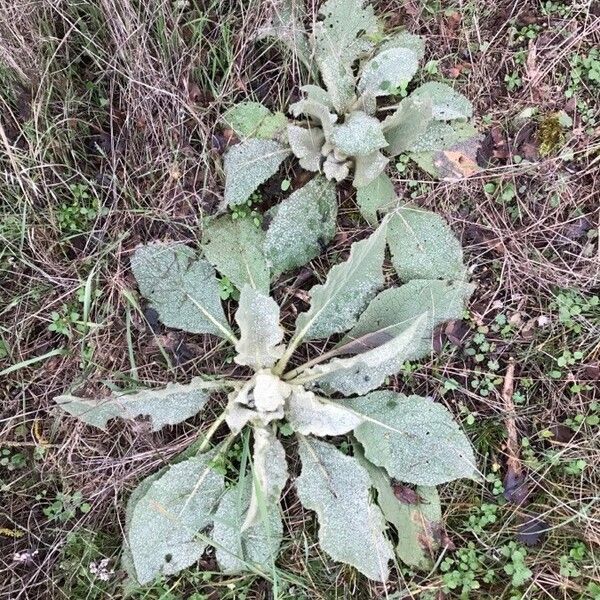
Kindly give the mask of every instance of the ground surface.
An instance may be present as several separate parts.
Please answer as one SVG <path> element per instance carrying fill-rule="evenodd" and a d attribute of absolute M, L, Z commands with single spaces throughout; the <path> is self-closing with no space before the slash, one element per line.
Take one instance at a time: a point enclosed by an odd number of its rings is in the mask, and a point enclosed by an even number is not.
<path fill-rule="evenodd" d="M 282 110 L 297 95 L 303 74 L 292 56 L 252 40 L 271 9 L 269 0 L 37 1 L 18 3 L 3 0 L 0 7 L 0 598 L 68 598 L 74 600 L 120 597 L 119 551 L 125 499 L 138 481 L 186 447 L 211 416 L 154 434 L 143 424 L 113 423 L 106 435 L 64 416 L 53 406 L 52 397 L 70 388 L 92 395 L 109 386 L 187 380 L 196 371 L 233 370 L 229 357 L 214 339 L 163 330 L 140 303 L 129 267 L 130 252 L 141 240 L 182 240 L 194 245 L 201 237 L 203 215 L 215 212 L 223 194 L 221 159 L 229 138 L 218 127 L 218 115 L 235 101 L 250 97 Z M 303 512 L 292 489 L 286 493 L 286 538 L 276 574 L 279 598 L 600 598 L 599 422 L 600 404 L 599 200 L 600 196 L 600 9 L 590 1 L 381 0 L 375 4 L 391 28 L 403 27 L 427 37 L 425 78 L 447 79 L 474 101 L 477 126 L 487 134 L 481 157 L 488 165 L 479 175 L 458 183 L 433 182 L 401 163 L 393 174 L 399 197 L 443 214 L 461 237 L 476 290 L 464 320 L 447 326 L 431 359 L 407 366 L 391 387 L 437 396 L 456 414 L 473 440 L 486 482 L 459 482 L 442 488 L 447 544 L 430 573 L 396 570 L 387 588 L 374 584 L 318 552 L 313 515 Z M 253 577 L 220 577 L 210 556 L 199 567 L 133 594 L 136 599 L 270 598 L 271 584 Z M 303 303 L 302 291 L 365 230 L 349 190 L 341 192 L 341 231 L 324 256 L 301 275 L 278 282 L 275 295 L 290 297 L 289 314 Z M 263 189 L 258 213 L 278 198 L 283 176 L 297 181 L 291 165 L 286 173 Z M 505 477 L 517 470 L 525 481 L 518 504 Z"/>

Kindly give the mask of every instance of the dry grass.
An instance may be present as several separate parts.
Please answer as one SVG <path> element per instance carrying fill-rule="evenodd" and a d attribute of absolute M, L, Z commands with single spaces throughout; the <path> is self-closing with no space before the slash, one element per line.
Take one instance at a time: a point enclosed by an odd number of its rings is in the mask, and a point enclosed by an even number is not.
<path fill-rule="evenodd" d="M 221 157 L 227 143 L 218 125 L 218 115 L 236 100 L 251 97 L 283 110 L 294 96 L 303 73 L 294 58 L 252 38 L 271 10 L 271 0 L 196 0 L 188 2 L 108 0 L 93 2 L 36 0 L 21 4 L 0 1 L 0 343 L 0 370 L 14 368 L 0 376 L 0 446 L 25 457 L 26 467 L 9 471 L 0 467 L 2 503 L 0 524 L 20 537 L 0 536 L 0 598 L 119 598 L 116 574 L 108 591 L 74 589 L 75 569 L 61 571 L 68 532 L 88 531 L 103 536 L 102 551 L 116 569 L 125 498 L 136 483 L 189 445 L 213 415 L 155 434 L 144 424 L 112 423 L 107 435 L 69 419 L 53 408 L 52 397 L 69 389 L 103 395 L 109 380 L 120 386 L 157 385 L 174 378 L 182 382 L 197 372 L 232 371 L 226 350 L 212 338 L 150 329 L 128 267 L 131 250 L 142 241 L 166 239 L 196 244 L 202 235 L 202 216 L 216 211 L 222 199 Z M 474 101 L 480 127 L 488 133 L 490 164 L 480 175 L 461 183 L 426 182 L 416 170 L 395 176 L 398 195 L 443 214 L 462 237 L 473 278 L 479 285 L 472 304 L 467 341 L 442 352 L 392 384 L 398 389 L 438 395 L 450 378 L 459 384 L 442 398 L 457 415 L 476 414 L 476 424 L 467 426 L 479 451 L 483 473 L 505 470 L 505 413 L 499 384 L 485 396 L 471 384 L 483 371 L 502 380 L 509 358 L 517 362 L 515 387 L 527 396 L 514 415 L 520 437 L 528 437 L 536 462 L 523 455 L 532 491 L 531 506 L 551 528 L 543 543 L 529 552 L 533 577 L 522 589 L 526 598 L 583 598 L 588 581 L 600 582 L 594 557 L 600 540 L 597 468 L 598 428 L 584 424 L 573 438 L 543 435 L 576 414 L 587 414 L 598 393 L 600 314 L 597 309 L 577 318 L 581 332 L 561 324 L 553 304 L 559 291 L 572 288 L 589 299 L 600 287 L 599 212 L 600 114 L 591 128 L 581 121 L 578 107 L 568 107 L 564 94 L 574 53 L 584 54 L 600 43 L 600 18 L 590 2 L 574 2 L 567 15 L 544 16 L 537 1 L 449 2 L 445 13 L 432 2 L 381 0 L 375 4 L 391 25 L 428 35 L 427 59 Z M 380 598 L 406 587 L 405 598 L 417 598 L 440 583 L 442 573 L 418 574 L 402 571 L 386 590 L 329 561 L 317 548 L 312 516 L 301 509 L 292 489 L 286 492 L 288 534 L 277 575 L 290 591 L 279 597 Z M 467 520 L 482 502 L 497 502 L 491 484 L 460 482 L 443 490 L 449 536 L 459 549 L 474 540 L 491 562 L 501 565 L 498 548 L 514 537 L 522 508 L 504 504 L 497 524 L 483 535 L 474 535 Z M 343 191 L 339 236 L 311 271 L 279 282 L 275 291 L 290 319 L 304 306 L 301 292 L 364 232 L 350 194 Z M 535 117 L 515 125 L 519 113 L 533 105 L 541 116 L 568 108 L 575 124 L 560 148 L 547 158 L 536 156 Z M 194 586 L 215 598 L 269 597 L 268 587 L 251 579 L 233 581 L 214 575 L 208 584 L 174 577 L 174 598 L 184 598 Z M 62 491 L 80 491 L 93 509 L 64 523 L 49 520 L 42 510 Z M 584 579 L 560 575 L 560 560 L 577 538 L 588 546 Z M 477 327 L 487 328 L 486 338 L 493 346 L 480 364 L 464 352 Z M 64 313 L 81 313 L 67 336 L 48 330 L 53 312 Z M 540 24 L 541 31 L 531 43 L 510 41 L 514 25 Z M 88 197 L 79 201 L 97 212 L 91 217 L 67 212 L 75 199 L 72 185 L 83 185 Z M 548 375 L 565 349 L 585 356 L 554 379 Z M 503 580 L 468 597 L 510 598 L 510 586 Z M 578 95 L 593 104 L 598 98 L 598 83 L 582 82 Z M 522 73 L 523 86 L 509 94 L 504 77 L 517 68 Z M 483 189 L 489 182 L 516 191 L 507 201 Z M 578 476 L 565 474 L 564 465 L 579 458 L 588 464 Z M 513 324 L 509 336 L 493 330 L 499 314 Z M 34 553 L 30 561 L 14 562 L 15 553 Z M 265 192 L 266 203 L 277 197 L 278 185 Z M 528 161 L 516 163 L 513 155 L 533 152 Z M 549 450 L 559 453 L 558 467 L 547 459 Z M 524 49 L 530 59 L 520 67 L 517 55 Z M 88 297 L 86 315 L 77 294 Z"/>

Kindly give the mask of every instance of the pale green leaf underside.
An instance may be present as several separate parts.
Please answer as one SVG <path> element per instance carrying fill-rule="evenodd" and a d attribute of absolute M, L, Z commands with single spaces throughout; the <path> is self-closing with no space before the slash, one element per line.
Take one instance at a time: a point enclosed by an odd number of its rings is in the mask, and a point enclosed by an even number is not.
<path fill-rule="evenodd" d="M 465 96 L 458 92 L 448 85 L 440 82 L 428 82 L 416 88 L 410 95 L 409 98 L 422 101 L 429 100 L 432 106 L 432 115 L 434 119 L 441 120 L 470 119 L 473 113 L 473 108 L 471 103 Z"/>
<path fill-rule="evenodd" d="M 315 171 L 319 171 L 322 156 L 321 151 L 325 138 L 322 129 L 317 127 L 307 128 L 299 127 L 295 125 L 289 125 L 287 129 L 288 142 L 294 155 L 299 159 L 300 166 L 306 170 Z"/>
<path fill-rule="evenodd" d="M 350 256 L 346 261 L 333 267 L 330 271 L 324 284 L 315 286 L 310 290 L 311 302 L 310 309 L 305 313 L 301 313 L 296 320 L 295 339 L 318 339 L 346 331 L 355 324 L 359 315 L 382 286 L 384 282 L 382 267 L 384 255 L 387 223 L 382 223 L 377 230 L 366 239 L 355 243 L 351 247 Z"/>
<path fill-rule="evenodd" d="M 328 363 L 314 367 L 307 373 L 311 378 L 316 380 L 316 385 L 328 393 L 337 392 L 345 396 L 364 394 L 381 386 L 387 377 L 398 373 L 409 355 L 422 336 L 427 322 L 427 315 L 423 313 L 411 322 L 407 328 L 388 341 L 372 349 L 348 358 L 335 358 Z"/>
<path fill-rule="evenodd" d="M 387 144 L 381 127 L 381 123 L 374 117 L 368 115 L 361 111 L 353 111 L 348 117 L 342 125 L 334 125 L 331 137 L 331 141 L 337 149 L 349 156 L 363 156 L 368 155 L 386 146 Z"/>
<path fill-rule="evenodd" d="M 384 96 L 396 93 L 398 89 L 409 83 L 418 70 L 418 57 L 411 49 L 398 47 L 390 48 L 379 53 L 369 61 L 363 67 L 358 87 L 360 93 L 368 93 L 378 96 Z"/>
<path fill-rule="evenodd" d="M 279 323 L 280 311 L 279 307 L 273 299 L 246 284 L 242 289 L 236 314 L 235 319 L 240 329 L 240 337 L 235 346 L 237 355 L 234 359 L 237 364 L 250 366 L 256 370 L 273 366 L 283 353 L 282 343 L 284 332 Z"/>
<path fill-rule="evenodd" d="M 471 284 L 459 281 L 425 280 L 415 279 L 397 288 L 390 288 L 379 293 L 361 315 L 357 324 L 343 339 L 340 346 L 354 340 L 360 340 L 363 336 L 377 332 L 384 332 L 391 336 L 395 336 L 407 329 L 419 315 L 427 311 L 427 323 L 409 351 L 406 360 L 417 360 L 431 353 L 433 331 L 437 325 L 449 320 L 462 318 L 465 301 L 469 298 L 475 287 Z"/>
<path fill-rule="evenodd" d="M 296 432 L 305 435 L 313 434 L 320 437 L 341 435 L 349 432 L 355 428 L 361 421 L 360 417 L 340 405 L 319 397 L 310 391 L 304 390 L 301 386 L 297 386 L 287 400 L 285 414 L 286 419 Z"/>
<path fill-rule="evenodd" d="M 402 100 L 397 110 L 383 121 L 383 127 L 388 145 L 385 152 L 390 156 L 394 157 L 414 147 L 425 133 L 432 119 L 432 109 L 430 99 L 416 100 L 410 97 Z"/>
<path fill-rule="evenodd" d="M 417 208 L 405 207 L 395 211 L 391 216 L 388 229 L 388 242 L 394 267 L 401 280 L 406 281 L 413 279 L 439 279 L 460 280 L 466 277 L 466 269 L 463 263 L 463 254 L 461 245 L 446 222 L 437 214 Z"/>
<path fill-rule="evenodd" d="M 393 184 L 388 175 L 382 172 L 375 179 L 365 186 L 357 189 L 356 199 L 360 212 L 370 226 L 376 227 L 378 223 L 378 211 L 384 212 L 386 208 L 390 208 L 395 200 L 396 196 Z"/>
<path fill-rule="evenodd" d="M 214 517 L 214 525 L 211 537 L 216 548 L 216 556 L 220 569 L 227 574 L 235 574 L 260 568 L 265 573 L 272 572 L 274 562 L 277 557 L 282 538 L 283 526 L 278 506 L 269 508 L 259 522 L 243 530 L 243 525 L 250 503 L 252 480 L 251 476 L 246 476 L 238 484 L 225 492 Z"/>
<path fill-rule="evenodd" d="M 385 468 L 390 476 L 400 481 L 419 485 L 432 486 L 464 477 L 472 478 L 476 476 L 475 458 L 469 441 L 446 408 L 430 399 L 417 396 L 405 396 L 394 392 L 378 391 L 363 397 L 348 400 L 346 404 L 365 420 L 354 429 L 354 434 L 364 448 L 366 458 L 374 464 Z"/>
<path fill-rule="evenodd" d="M 180 329 L 193 333 L 208 333 L 231 339 L 231 332 L 222 308 L 218 284 L 213 267 L 206 261 L 196 259 L 192 250 L 184 246 L 170 246 L 163 243 L 137 247 L 131 259 L 131 267 L 140 289 L 141 294 L 150 301 L 151 306 L 158 312 L 160 319 L 166 326 Z"/>
<path fill-rule="evenodd" d="M 304 507 L 317 513 L 319 524 L 318 534 L 320 547 L 334 560 L 350 564 L 372 580 L 386 581 L 389 573 L 388 563 L 393 557 L 392 546 L 383 533 L 385 525 L 381 512 L 370 500 L 370 480 L 368 474 L 355 458 L 345 455 L 330 444 L 308 437 L 300 439 L 299 450 L 302 463 L 302 471 L 296 482 L 298 495 Z"/>
<path fill-rule="evenodd" d="M 357 156 L 355 160 L 355 170 L 353 182 L 354 187 L 359 189 L 363 187 L 367 186 L 377 179 L 384 170 L 389 160 L 378 150 L 370 154 L 362 156 Z"/>
<path fill-rule="evenodd" d="M 323 21 L 317 22 L 314 27 L 315 41 L 315 57 L 333 105 L 338 113 L 343 113 L 353 99 L 355 84 L 352 67 L 356 59 L 371 49 L 372 43 L 363 35 L 377 31 L 377 22 L 371 5 L 365 7 L 365 0 L 329 0 L 322 5 L 319 14 L 323 17 Z"/>
<path fill-rule="evenodd" d="M 188 384 L 169 383 L 164 389 L 148 389 L 129 394 L 114 394 L 109 397 L 100 399 L 87 399 L 69 395 L 58 396 L 54 399 L 62 409 L 85 423 L 105 430 L 109 420 L 117 417 L 130 420 L 140 416 L 148 416 L 152 422 L 152 431 L 157 431 L 167 425 L 172 425 L 182 422 L 200 412 L 204 407 L 210 396 L 210 390 L 218 387 L 218 383 L 205 381 L 197 377 Z"/>
<path fill-rule="evenodd" d="M 168 575 L 176 573 L 197 561 L 205 550 L 207 543 L 199 534 L 212 524 L 213 514 L 224 487 L 223 476 L 214 471 L 210 465 L 216 452 L 215 451 L 190 458 L 172 466 L 150 484 L 145 493 L 133 507 L 127 537 L 137 579 L 140 584 L 150 583 L 157 575 Z"/>
<path fill-rule="evenodd" d="M 270 177 L 276 173 L 280 165 L 290 153 L 290 149 L 275 141 L 255 139 L 248 139 L 232 147 L 225 156 L 224 163 L 224 169 L 226 178 L 225 187 L 225 201 L 228 206 L 235 206 L 245 203 L 253 192 Z"/>
<path fill-rule="evenodd" d="M 273 113 L 266 107 L 260 103 L 248 101 L 230 107 L 223 115 L 223 119 L 228 126 L 238 135 L 242 137 L 249 137 L 263 139 L 272 139 L 284 130 L 288 121 L 285 115 L 281 112 Z"/>
<path fill-rule="evenodd" d="M 418 486 L 415 491 L 423 501 L 415 505 L 402 502 L 395 496 L 389 477 L 383 468 L 377 467 L 365 459 L 363 455 L 355 448 L 354 454 L 369 474 L 377 495 L 377 503 L 381 509 L 386 520 L 395 527 L 398 539 L 395 550 L 399 560 L 412 567 L 419 569 L 427 569 L 432 567 L 432 559 L 439 546 L 438 540 L 440 536 L 439 532 L 441 527 L 441 506 L 436 487 Z"/>
<path fill-rule="evenodd" d="M 225 276 L 240 290 L 247 284 L 260 291 L 268 292 L 270 284 L 270 274 L 263 248 L 266 234 L 249 219 L 233 219 L 229 216 L 224 216 L 210 223 L 205 230 L 207 241 L 203 246 L 204 255 L 221 274 Z"/>
<path fill-rule="evenodd" d="M 265 519 L 268 512 L 278 511 L 279 501 L 281 494 L 289 476 L 284 448 L 270 426 L 254 427 L 254 440 L 252 466 L 252 492 L 248 510 L 242 528 L 244 530 Z"/>
<path fill-rule="evenodd" d="M 303 187 L 292 194 L 268 213 L 272 219 L 266 235 L 265 251 L 275 276 L 305 264 L 320 254 L 322 245 L 328 244 L 333 238 L 336 228 L 337 204 L 334 186 L 322 177 L 317 176 Z"/>

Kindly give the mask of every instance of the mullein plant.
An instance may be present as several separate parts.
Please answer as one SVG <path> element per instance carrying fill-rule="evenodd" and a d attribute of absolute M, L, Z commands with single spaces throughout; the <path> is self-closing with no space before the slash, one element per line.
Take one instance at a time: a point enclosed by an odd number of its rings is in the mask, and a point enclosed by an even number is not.
<path fill-rule="evenodd" d="M 297 158 L 301 167 L 331 181 L 340 182 L 351 177 L 360 211 L 371 225 L 376 225 L 379 212 L 384 212 L 395 204 L 394 188 L 386 170 L 390 160 L 402 154 L 408 156 L 427 172 L 438 178 L 457 178 L 477 171 L 476 150 L 481 137 L 470 123 L 473 111 L 470 101 L 447 84 L 439 82 L 426 82 L 407 93 L 410 82 L 417 74 L 424 55 L 425 43 L 422 37 L 404 31 L 385 38 L 372 7 L 363 0 L 328 0 L 322 5 L 310 36 L 304 29 L 305 14 L 296 0 L 285 0 L 277 4 L 272 23 L 261 31 L 261 37 L 272 37 L 286 45 L 306 66 L 314 82 L 301 87 L 303 98 L 289 107 L 290 119 L 282 113 L 273 113 L 260 103 L 246 102 L 233 106 L 223 115 L 223 120 L 242 139 L 224 156 L 225 202 L 230 207 L 245 203 L 253 192 L 279 169 L 282 162 L 291 155 Z"/>
<path fill-rule="evenodd" d="M 219 568 L 228 575 L 249 571 L 272 579 L 285 529 L 280 501 L 283 490 L 292 486 L 304 508 L 317 514 L 319 547 L 334 560 L 347 563 L 372 580 L 387 581 L 392 563 L 400 561 L 417 568 L 427 567 L 439 538 L 441 511 L 436 486 L 460 478 L 477 477 L 475 458 L 469 441 L 446 408 L 432 398 L 404 394 L 388 389 L 389 378 L 400 373 L 404 363 L 430 355 L 434 328 L 446 320 L 460 318 L 474 286 L 467 282 L 461 247 L 445 222 L 434 214 L 407 206 L 391 211 L 368 237 L 352 244 L 348 258 L 332 267 L 324 279 L 309 290 L 307 307 L 287 331 L 281 324 L 279 307 L 268 291 L 283 267 L 274 266 L 264 232 L 248 221 L 234 241 L 226 233 L 241 225 L 226 215 L 212 223 L 199 252 L 180 244 L 154 243 L 136 248 L 130 263 L 141 293 L 165 325 L 192 333 L 218 336 L 233 346 L 238 370 L 228 378 L 199 373 L 188 383 L 172 383 L 163 388 L 116 393 L 98 400 L 63 394 L 55 400 L 66 412 L 95 427 L 106 428 L 110 419 L 147 416 L 154 431 L 188 420 L 204 410 L 210 400 L 227 399 L 220 416 L 203 428 L 198 442 L 171 463 L 142 481 L 130 496 L 125 515 L 123 563 L 133 583 L 144 584 L 194 565 L 208 548 L 214 548 Z M 236 477 L 225 477 L 223 459 L 238 436 L 252 437 L 251 458 L 242 461 Z M 220 298 L 217 272 L 233 281 L 241 290 L 234 323 L 228 323 Z M 399 482 L 416 486 L 417 503 L 402 503 L 395 497 L 393 485 Z M 387 287 L 384 266 L 387 248 L 400 285 Z M 307 346 L 319 340 L 338 342 L 307 360 Z M 287 455 L 298 452 L 301 472 L 290 472 Z M 280 238 L 288 234 L 284 221 L 280 222 Z"/>

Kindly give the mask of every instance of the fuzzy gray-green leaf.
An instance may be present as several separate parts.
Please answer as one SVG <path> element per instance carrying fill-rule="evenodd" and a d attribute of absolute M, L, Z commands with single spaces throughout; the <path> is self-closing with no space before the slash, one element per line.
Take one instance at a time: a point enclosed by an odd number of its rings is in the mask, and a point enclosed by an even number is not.
<path fill-rule="evenodd" d="M 300 166 L 305 169 L 311 171 L 319 171 L 322 157 L 321 153 L 321 149 L 325 140 L 323 130 L 317 127 L 309 128 L 305 128 L 294 125 L 289 125 L 287 129 L 287 138 L 293 153 L 299 160 Z"/>
<path fill-rule="evenodd" d="M 378 223 L 378 212 L 391 207 L 396 197 L 396 195 L 393 184 L 388 175 L 382 172 L 375 179 L 365 186 L 357 189 L 356 199 L 360 212 L 370 226 L 376 227 Z"/>
<path fill-rule="evenodd" d="M 271 219 L 265 242 L 265 251 L 273 272 L 274 276 L 304 265 L 320 254 L 322 246 L 328 244 L 333 238 L 336 228 L 337 206 L 334 186 L 322 177 L 317 176 L 282 202 L 269 211 L 268 215 Z"/>
<path fill-rule="evenodd" d="M 406 281 L 414 279 L 437 279 L 460 280 L 466 277 L 466 269 L 463 263 L 463 252 L 460 243 L 446 222 L 437 214 L 419 208 L 405 207 L 395 211 L 391 216 L 388 231 L 388 242 L 394 267 L 401 280 Z"/>
<path fill-rule="evenodd" d="M 342 350 L 344 345 L 362 338 L 370 334 L 385 332 L 388 336 L 395 336 L 407 329 L 419 315 L 427 311 L 427 323 L 407 355 L 406 360 L 417 360 L 429 354 L 432 348 L 432 339 L 434 328 L 439 324 L 452 319 L 460 319 L 463 313 L 465 301 L 469 298 L 474 289 L 473 285 L 462 281 L 420 280 L 415 279 L 401 286 L 384 290 L 377 295 L 361 315 L 357 324 L 345 337 L 339 345 Z"/>
<path fill-rule="evenodd" d="M 197 260 L 194 253 L 190 248 L 181 245 L 151 244 L 138 247 L 131 259 L 131 267 L 140 289 L 141 294 L 150 301 L 150 305 L 158 312 L 160 320 L 167 326 L 185 330 L 191 333 L 209 333 L 232 340 L 232 335 L 222 308 L 218 284 L 213 267 L 206 260 Z"/>
<path fill-rule="evenodd" d="M 354 187 L 359 189 L 369 185 L 383 172 L 388 163 L 388 159 L 378 150 L 370 154 L 362 156 L 355 157 L 355 169 L 353 183 Z"/>
<path fill-rule="evenodd" d="M 335 436 L 347 433 L 354 429 L 361 421 L 360 417 L 340 405 L 325 398 L 321 398 L 311 391 L 305 390 L 300 386 L 295 386 L 294 390 L 286 402 L 285 417 L 295 431 L 303 435 L 330 436 Z"/>
<path fill-rule="evenodd" d="M 359 93 L 370 93 L 376 96 L 384 96 L 396 93 L 398 89 L 405 87 L 415 75 L 418 69 L 418 56 L 411 49 L 398 47 L 382 51 L 369 61 L 363 67 L 358 87 Z"/>
<path fill-rule="evenodd" d="M 208 225 L 205 231 L 206 241 L 203 246 L 204 255 L 221 274 L 225 276 L 239 289 L 247 284 L 256 289 L 265 292 L 269 292 L 270 280 L 270 274 L 263 248 L 266 234 L 250 220 L 245 218 L 233 219 L 228 215 L 219 218 Z"/>
<path fill-rule="evenodd" d="M 313 121 L 322 128 L 326 139 L 328 140 L 333 130 L 333 125 L 337 120 L 337 115 L 330 112 L 329 106 L 312 99 L 307 98 L 290 105 L 290 111 L 296 118 L 303 114 L 307 121 Z M 314 123 L 308 123 L 314 127 Z"/>
<path fill-rule="evenodd" d="M 278 506 L 270 507 L 257 523 L 245 529 L 243 525 L 250 503 L 252 487 L 252 478 L 246 475 L 239 483 L 225 492 L 214 517 L 214 525 L 211 537 L 216 548 L 216 559 L 223 572 L 227 574 L 235 574 L 259 568 L 268 573 L 274 569 L 273 564 L 277 557 L 282 538 L 283 526 Z"/>
<path fill-rule="evenodd" d="M 314 380 L 317 386 L 329 393 L 338 392 L 345 396 L 362 395 L 381 386 L 387 377 L 398 373 L 409 355 L 422 336 L 427 323 L 427 315 L 423 313 L 404 330 L 382 344 L 364 352 L 348 358 L 336 358 L 325 364 L 316 366 L 307 372 L 307 376 Z"/>
<path fill-rule="evenodd" d="M 390 156 L 394 157 L 412 148 L 421 138 L 425 133 L 432 119 L 432 112 L 431 101 L 428 99 L 418 100 L 411 98 L 404 98 L 394 113 L 386 118 L 383 123 L 384 134 L 388 145 L 385 152 Z"/>
<path fill-rule="evenodd" d="M 419 500 L 415 505 L 400 500 L 396 497 L 389 478 L 384 469 L 377 467 L 365 459 L 361 449 L 359 449 L 355 445 L 354 455 L 358 458 L 359 462 L 368 472 L 377 494 L 377 503 L 381 509 L 386 520 L 395 527 L 398 537 L 398 541 L 395 548 L 396 556 L 409 566 L 419 569 L 430 569 L 433 564 L 433 557 L 439 546 L 442 514 L 439 496 L 435 487 L 417 486 L 416 493 Z"/>
<path fill-rule="evenodd" d="M 477 131 L 471 124 L 463 122 L 457 122 L 449 123 L 433 120 L 428 125 L 424 133 L 418 138 L 413 141 L 407 149 L 411 153 L 434 152 L 450 148 L 454 145 L 464 140 L 478 135 Z"/>
<path fill-rule="evenodd" d="M 224 195 L 227 206 L 235 206 L 245 203 L 253 192 L 270 177 L 276 173 L 280 165 L 290 153 L 290 149 L 275 141 L 256 139 L 251 138 L 241 142 L 230 149 L 225 156 L 224 163 L 224 169 L 226 178 Z"/>
<path fill-rule="evenodd" d="M 265 514 L 269 511 L 278 511 L 280 496 L 289 477 L 285 452 L 283 446 L 270 426 L 254 426 L 254 437 L 252 473 L 253 484 L 251 497 L 248 510 L 242 527 L 242 531 L 253 526 L 265 518 Z"/>
<path fill-rule="evenodd" d="M 382 267 L 384 256 L 387 223 L 382 223 L 377 230 L 366 239 L 352 244 L 349 258 L 344 262 L 332 267 L 324 284 L 315 286 L 310 290 L 311 304 L 308 311 L 299 315 L 296 321 L 295 339 L 318 339 L 346 331 L 355 324 L 360 314 L 384 283 Z"/>
<path fill-rule="evenodd" d="M 380 391 L 346 401 L 347 405 L 365 420 L 354 429 L 354 434 L 364 448 L 366 458 L 376 465 L 385 468 L 390 476 L 400 481 L 419 485 L 432 486 L 465 477 L 472 478 L 476 476 L 475 458 L 470 443 L 447 409 L 431 399 L 417 396 L 406 396 L 394 392 Z"/>
<path fill-rule="evenodd" d="M 283 352 L 282 342 L 284 333 L 279 323 L 280 312 L 279 307 L 273 299 L 246 284 L 241 291 L 238 307 L 235 318 L 240 328 L 240 337 L 235 346 L 237 354 L 234 360 L 237 364 L 250 366 L 255 370 L 271 367 L 281 356 Z"/>
<path fill-rule="evenodd" d="M 95 400 L 69 395 L 57 396 L 55 400 L 64 410 L 87 424 L 100 428 L 105 430 L 109 420 L 116 417 L 131 420 L 139 416 L 150 416 L 153 431 L 157 431 L 167 425 L 173 425 L 181 422 L 195 415 L 203 409 L 210 396 L 210 391 L 219 387 L 218 382 L 205 381 L 196 376 L 189 384 L 168 383 L 164 389 L 151 389 L 141 390 L 131 394 L 115 393 L 108 397 Z"/>
<path fill-rule="evenodd" d="M 418 35 L 403 31 L 392 35 L 389 39 L 382 43 L 379 47 L 380 52 L 394 48 L 406 48 L 413 51 L 420 62 L 424 57 L 425 49 L 425 42 L 423 37 Z"/>
<path fill-rule="evenodd" d="M 319 14 L 324 18 L 314 25 L 315 43 L 315 58 L 332 102 L 337 112 L 344 113 L 354 97 L 355 84 L 352 66 L 357 59 L 371 49 L 372 44 L 365 35 L 377 31 L 377 23 L 373 8 L 369 5 L 365 6 L 365 0 L 328 0 L 321 7 Z"/>
<path fill-rule="evenodd" d="M 338 150 L 349 156 L 363 156 L 368 155 L 386 146 L 387 143 L 383 134 L 381 123 L 374 117 L 368 115 L 361 111 L 354 111 L 348 117 L 342 125 L 333 125 L 333 132 L 331 136 L 331 142 Z"/>
<path fill-rule="evenodd" d="M 249 137 L 263 139 L 272 139 L 285 130 L 288 121 L 286 116 L 282 112 L 273 113 L 266 107 L 260 103 L 248 101 L 232 106 L 224 113 L 223 118 L 224 122 L 240 137 Z"/>
<path fill-rule="evenodd" d="M 368 474 L 355 458 L 343 454 L 332 445 L 309 437 L 301 437 L 299 447 L 302 464 L 302 471 L 296 482 L 299 498 L 304 507 L 317 513 L 319 524 L 318 534 L 320 546 L 332 559 L 349 564 L 371 579 L 378 581 L 386 581 L 389 573 L 388 563 L 394 557 L 391 544 L 384 534 L 385 524 L 380 509 L 371 503 L 369 489 L 371 484 Z"/>
<path fill-rule="evenodd" d="M 212 469 L 211 463 L 215 455 L 214 451 L 187 459 L 173 466 L 152 482 L 145 493 L 134 506 L 127 532 L 127 537 L 138 583 L 143 584 L 151 582 L 156 576 L 174 574 L 196 562 L 203 553 L 207 545 L 201 533 L 212 524 L 213 514 L 224 488 L 224 477 Z"/>
<path fill-rule="evenodd" d="M 473 110 L 471 102 L 463 95 L 448 85 L 440 82 L 427 82 L 414 90 L 409 97 L 415 100 L 430 100 L 432 107 L 432 115 L 435 120 L 443 120 L 468 119 L 472 116 Z"/>

